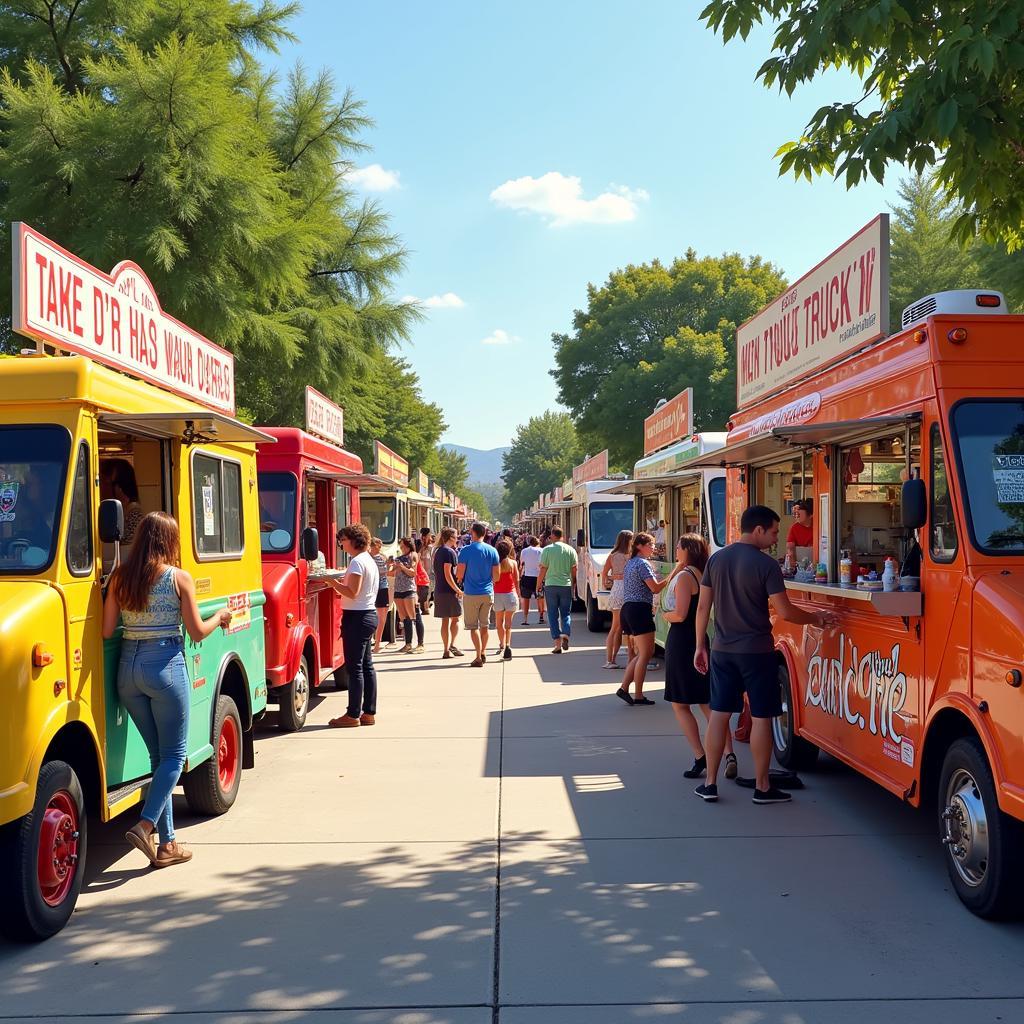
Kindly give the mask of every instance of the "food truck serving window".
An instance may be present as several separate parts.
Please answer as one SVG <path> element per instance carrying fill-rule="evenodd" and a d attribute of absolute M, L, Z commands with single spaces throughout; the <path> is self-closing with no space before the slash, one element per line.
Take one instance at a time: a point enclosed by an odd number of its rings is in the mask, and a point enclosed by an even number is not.
<path fill-rule="evenodd" d="M 801 452 L 784 460 L 754 469 L 754 503 L 766 506 L 780 515 L 780 550 L 771 553 L 778 557 L 786 555 L 785 545 L 791 528 L 796 521 L 794 506 L 796 502 L 812 495 L 811 464 L 810 456 Z M 798 556 L 803 555 L 805 560 L 809 557 L 801 546 Z"/>
<path fill-rule="evenodd" d="M 195 548 L 198 559 L 239 555 L 242 550 L 241 467 L 239 463 L 196 452 L 192 457 L 192 503 Z"/>
<path fill-rule="evenodd" d="M 888 433 L 861 444 L 841 448 L 839 452 L 840 494 L 840 552 L 847 550 L 859 574 L 875 570 L 881 575 L 886 557 L 893 557 L 901 566 L 907 553 L 907 543 L 901 521 L 900 495 L 903 481 L 920 468 L 920 427 L 915 424 L 911 429 Z"/>
<path fill-rule="evenodd" d="M 61 507 L 71 443 L 69 431 L 56 426 L 0 426 L 0 574 L 15 575 L 36 574 L 47 568 L 53 561 L 59 529 L 59 511 Z"/>
<path fill-rule="evenodd" d="M 595 502 L 590 505 L 589 544 L 592 549 L 609 549 L 613 547 L 620 531 L 632 529 L 633 510 L 631 505 L 622 503 Z"/>
<path fill-rule="evenodd" d="M 360 504 L 361 519 L 372 535 L 379 537 L 385 545 L 395 542 L 396 537 L 396 513 L 397 499 L 393 497 L 362 497 Z"/>
<path fill-rule="evenodd" d="M 268 473 L 260 472 L 258 478 L 261 548 L 263 552 L 282 552 L 292 550 L 295 538 L 297 480 L 294 475 L 287 473 Z"/>
<path fill-rule="evenodd" d="M 959 457 L 961 480 L 968 525 L 974 545 L 982 552 L 999 555 L 1024 553 L 1024 401 L 971 401 L 962 402 L 955 406 L 952 417 Z"/>

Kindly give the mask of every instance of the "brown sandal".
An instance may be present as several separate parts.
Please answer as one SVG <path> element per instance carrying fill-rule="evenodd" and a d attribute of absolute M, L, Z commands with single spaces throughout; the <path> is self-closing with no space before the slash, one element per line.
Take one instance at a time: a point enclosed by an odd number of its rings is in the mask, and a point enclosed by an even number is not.
<path fill-rule="evenodd" d="M 165 852 L 163 849 L 157 851 L 154 863 L 154 867 L 161 868 L 187 862 L 191 860 L 193 856 L 192 852 L 186 849 L 175 841 L 170 844 L 170 850 Z"/>
<path fill-rule="evenodd" d="M 125 839 L 148 858 L 151 864 L 155 865 L 157 860 L 157 852 L 154 840 L 155 832 L 146 833 L 140 822 L 125 833 Z"/>

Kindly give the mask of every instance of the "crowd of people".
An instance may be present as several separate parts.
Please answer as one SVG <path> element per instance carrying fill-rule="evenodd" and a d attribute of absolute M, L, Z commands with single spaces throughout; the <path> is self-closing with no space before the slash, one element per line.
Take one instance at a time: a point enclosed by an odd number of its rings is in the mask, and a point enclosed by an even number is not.
<path fill-rule="evenodd" d="M 660 578 L 650 563 L 657 540 L 651 533 L 622 530 L 603 568 L 603 582 L 610 592 L 611 626 L 605 650 L 605 669 L 619 669 L 618 654 L 624 645 L 628 654 L 615 695 L 630 708 L 655 705 L 643 690 L 655 643 L 655 598 L 662 594 L 662 613 L 670 625 L 665 646 L 665 698 L 694 756 L 684 777 L 702 781 L 694 791 L 704 802 L 718 801 L 717 779 L 724 758 L 726 779 L 737 779 L 738 765 L 732 745 L 731 718 L 749 712 L 755 804 L 788 802 L 790 793 L 773 784 L 769 769 L 772 750 L 771 720 L 782 712 L 769 605 L 788 622 L 833 626 L 836 617 L 830 612 L 804 612 L 789 601 L 779 563 L 766 552 L 778 543 L 779 516 L 766 506 L 752 506 L 742 514 L 740 539 L 711 555 L 705 538 L 689 532 L 676 540 L 673 570 Z M 479 522 L 460 538 L 452 527 L 400 539 L 398 557 L 384 558 L 381 543 L 361 522 L 342 527 L 336 540 L 349 558 L 345 573 L 327 580 L 339 594 L 343 610 L 341 636 L 349 681 L 346 714 L 330 719 L 331 728 L 374 726 L 377 712 L 377 675 L 373 655 L 380 652 L 392 602 L 405 639 L 401 654 L 415 655 L 425 650 L 424 614 L 439 618 L 443 659 L 464 657 L 456 642 L 462 625 L 470 634 L 474 669 L 486 666 L 492 628 L 496 633 L 495 659 L 511 660 L 516 613 L 528 626 L 532 601 L 537 604 L 539 626 L 546 616 L 555 656 L 570 649 L 578 558 L 556 525 L 539 536 L 506 529 L 497 535 Z M 181 569 L 179 528 L 172 515 L 156 512 L 134 519 L 129 553 L 110 581 L 104 611 L 104 636 L 109 637 L 123 624 L 117 693 L 150 750 L 153 775 L 139 821 L 125 837 L 158 867 L 184 863 L 193 855 L 175 840 L 171 797 L 185 759 L 190 689 L 184 657 L 182 625 L 195 643 L 231 622 L 231 613 L 223 610 L 204 620 L 199 612 L 192 577 Z M 131 498 L 131 482 L 114 466 L 106 484 Z M 700 708 L 706 724 L 703 736 L 693 709 Z M 714 639 L 709 651 L 708 625 L 714 610 Z"/>

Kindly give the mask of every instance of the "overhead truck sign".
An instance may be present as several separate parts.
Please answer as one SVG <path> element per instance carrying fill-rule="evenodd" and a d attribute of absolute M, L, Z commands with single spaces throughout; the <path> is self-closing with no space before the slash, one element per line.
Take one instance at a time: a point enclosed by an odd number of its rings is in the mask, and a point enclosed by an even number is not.
<path fill-rule="evenodd" d="M 312 387 L 307 386 L 305 393 L 305 419 L 307 431 L 342 448 L 344 440 L 343 430 L 344 414 L 342 409 Z"/>
<path fill-rule="evenodd" d="M 109 275 L 89 265 L 22 222 L 13 224 L 13 299 L 12 330 L 70 353 L 80 354 L 233 417 L 235 410 L 234 359 L 229 353 L 162 310 L 155 291 L 142 269 L 130 260 L 118 263 Z"/>
<path fill-rule="evenodd" d="M 882 214 L 862 229 L 737 331 L 737 408 L 744 408 L 886 336 L 889 314 L 889 215 Z"/>
<path fill-rule="evenodd" d="M 693 434 L 693 388 L 687 388 L 649 415 L 644 422 L 644 454 L 648 455 Z"/>
<path fill-rule="evenodd" d="M 580 465 L 573 468 L 572 477 L 573 487 L 584 482 L 603 479 L 608 476 L 609 468 L 609 454 L 607 448 L 597 455 L 586 460 Z"/>
<path fill-rule="evenodd" d="M 383 477 L 402 487 L 407 487 L 409 482 L 409 466 L 408 462 L 379 441 L 375 441 L 374 446 L 376 475 Z"/>

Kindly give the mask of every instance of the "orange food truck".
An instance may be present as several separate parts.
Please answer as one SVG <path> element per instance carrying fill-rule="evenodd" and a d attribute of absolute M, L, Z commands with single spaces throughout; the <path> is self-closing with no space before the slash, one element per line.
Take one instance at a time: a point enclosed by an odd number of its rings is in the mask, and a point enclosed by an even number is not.
<path fill-rule="evenodd" d="M 279 704 L 278 724 L 284 731 L 296 731 L 305 724 L 311 693 L 329 677 L 344 688 L 343 651 L 340 637 L 341 597 L 326 580 L 341 573 L 348 560 L 336 539 L 338 529 L 360 519 L 359 487 L 373 484 L 379 479 L 363 473 L 361 459 L 343 449 L 343 410 L 311 387 L 306 387 L 306 429 L 271 427 L 260 428 L 277 442 L 258 444 L 257 457 L 263 584 L 266 597 L 264 612 L 268 699 Z"/>
<path fill-rule="evenodd" d="M 903 311 L 901 331 L 888 337 L 888 222 L 883 214 L 737 331 L 737 406 L 725 447 L 699 462 L 727 467 L 728 539 L 738 538 L 740 513 L 750 504 L 770 505 L 782 517 L 779 550 L 789 597 L 804 608 L 833 610 L 840 624 L 830 629 L 774 621 L 783 712 L 774 727 L 775 757 L 785 767 L 807 769 L 822 749 L 933 816 L 953 886 L 964 904 L 982 917 L 1010 916 L 1022 908 L 1024 773 L 1024 362 L 1020 343 L 1024 317 L 1010 316 L 999 293 L 969 290 L 926 295 Z M 794 533 L 797 553 L 785 543 L 801 500 L 813 501 L 813 521 Z"/>

